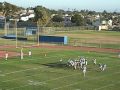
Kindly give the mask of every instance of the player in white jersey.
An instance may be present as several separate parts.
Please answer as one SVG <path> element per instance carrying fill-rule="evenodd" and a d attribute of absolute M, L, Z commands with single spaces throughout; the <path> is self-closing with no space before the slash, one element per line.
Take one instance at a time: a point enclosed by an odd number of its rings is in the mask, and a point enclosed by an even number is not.
<path fill-rule="evenodd" d="M 86 58 L 85 63 L 86 66 L 88 63 Z"/>
<path fill-rule="evenodd" d="M 102 68 L 102 70 L 103 72 L 106 68 L 106 64 L 104 64 Z"/>
<path fill-rule="evenodd" d="M 100 62 L 99 64 L 99 67 L 101 71 L 103 70 L 103 66 Z"/>
<path fill-rule="evenodd" d="M 28 53 L 29 54 L 29 58 L 32 54 L 32 53 L 30 49 Z"/>
<path fill-rule="evenodd" d="M 75 59 L 74 64 L 74 69 L 77 69 L 77 61 Z"/>
<path fill-rule="evenodd" d="M 85 78 L 86 72 L 86 68 L 87 70 L 86 65 L 83 66 L 83 73 Z"/>
<path fill-rule="evenodd" d="M 81 59 L 80 66 L 82 70 L 83 67 L 83 61 Z"/>
<path fill-rule="evenodd" d="M 8 52 L 6 50 L 5 57 L 6 61 L 8 58 Z"/>
<path fill-rule="evenodd" d="M 21 48 L 21 61 L 23 58 L 23 48 Z"/>
<path fill-rule="evenodd" d="M 96 59 L 93 60 L 94 65 L 96 65 Z"/>
<path fill-rule="evenodd" d="M 63 61 L 62 58 L 58 61 L 62 62 Z"/>
<path fill-rule="evenodd" d="M 120 52 L 118 55 L 118 58 L 120 58 Z"/>
<path fill-rule="evenodd" d="M 46 58 L 46 53 L 44 55 Z"/>

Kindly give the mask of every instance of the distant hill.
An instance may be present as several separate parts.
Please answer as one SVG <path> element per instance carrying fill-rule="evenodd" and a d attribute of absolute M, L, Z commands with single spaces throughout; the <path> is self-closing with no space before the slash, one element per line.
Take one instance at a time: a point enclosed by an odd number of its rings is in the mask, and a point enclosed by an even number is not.
<path fill-rule="evenodd" d="M 6 2 L 0 2 L 0 14 L 4 16 L 12 16 L 16 14 L 18 13 L 16 12 L 18 12 L 22 9 L 24 8 L 20 7 L 19 7 L 10 3 Z"/>

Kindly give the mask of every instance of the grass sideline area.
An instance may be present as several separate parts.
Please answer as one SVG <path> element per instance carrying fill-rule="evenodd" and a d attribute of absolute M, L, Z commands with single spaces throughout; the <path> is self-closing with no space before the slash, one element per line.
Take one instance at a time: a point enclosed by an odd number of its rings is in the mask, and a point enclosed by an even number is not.
<path fill-rule="evenodd" d="M 53 35 L 60 36 L 68 36 L 69 38 L 69 45 L 80 46 L 92 47 L 103 48 L 109 48 L 120 49 L 120 38 L 119 40 L 120 36 L 120 32 L 110 31 L 102 31 L 98 32 L 100 31 L 90 30 L 79 30 L 75 31 L 65 31 L 57 32 Z"/>
<path fill-rule="evenodd" d="M 45 33 L 40 32 L 41 36 L 43 33 L 43 35 L 47 35 L 62 36 L 68 36 L 68 45 L 75 46 L 81 46 L 92 47 L 103 48 L 107 48 L 120 49 L 120 32 L 112 31 L 106 31 L 102 30 L 104 31 L 88 30 L 73 30 L 69 31 L 69 30 L 67 31 L 63 30 L 59 31 L 55 30 L 53 31 L 54 33 L 45 34 Z M 33 45 L 37 44 L 37 35 L 27 36 L 25 36 L 25 30 L 24 28 L 22 29 L 18 29 L 18 36 L 21 37 L 25 37 L 29 40 L 27 41 L 18 41 L 18 46 Z M 15 45 L 16 43 L 16 41 L 14 40 L 7 40 L 0 38 L 0 45 Z M 4 36 L 4 30 L 0 30 L 0 35 L 3 36 Z M 8 34 L 13 33 L 11 34 L 15 34 L 15 33 L 14 29 L 13 31 L 9 30 Z M 52 42 L 49 44 L 53 44 L 62 45 L 64 44 Z M 10 41 L 9 43 L 7 42 Z"/>
<path fill-rule="evenodd" d="M 30 57 L 26 56 L 25 55 L 23 60 L 20 60 L 20 57 L 16 57 L 8 58 L 7 62 L 3 59 L 0 59 L 0 90 L 120 90 L 119 83 L 120 85 L 120 69 L 119 71 L 120 65 L 119 66 L 120 61 L 120 57 L 119 59 L 117 53 L 107 53 L 87 52 L 83 51 L 65 50 L 61 50 L 42 48 L 25 48 L 24 47 L 23 52 L 27 54 L 30 49 L 32 52 L 32 56 Z M 78 70 L 79 69 L 75 70 L 74 69 L 67 66 L 66 65 L 67 62 L 69 58 L 76 58 L 79 56 L 83 56 L 87 58 L 88 62 L 86 77 L 84 79 L 82 71 Z M 94 58 L 98 59 L 97 60 L 97 64 L 102 63 L 107 64 L 107 69 L 103 72 L 100 71 L 97 65 L 93 65 L 92 59 Z M 60 60 L 62 57 L 63 61 L 61 63 Z M 14 51 L 18 51 L 18 49 L 14 49 Z M 12 50 L 11 48 L 10 51 Z"/>

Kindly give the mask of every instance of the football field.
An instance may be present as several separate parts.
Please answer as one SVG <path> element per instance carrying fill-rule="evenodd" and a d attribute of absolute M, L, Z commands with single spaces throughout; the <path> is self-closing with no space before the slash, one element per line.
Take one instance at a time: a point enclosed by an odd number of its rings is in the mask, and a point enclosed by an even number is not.
<path fill-rule="evenodd" d="M 20 56 L 12 57 L 8 58 L 8 61 L 3 58 L 0 59 L 0 90 L 120 90 L 120 58 L 118 58 L 118 53 L 103 53 L 82 51 L 58 49 L 37 48 L 36 48 L 24 48 L 23 51 L 25 55 L 23 60 L 20 59 Z M 70 58 L 74 60 L 78 58 L 78 56 L 87 58 L 88 62 L 86 76 L 84 77 L 81 69 L 74 70 L 73 68 L 68 66 L 67 63 Z M 98 66 L 99 63 L 106 64 L 107 66 L 106 70 L 101 72 Z M 32 52 L 32 56 L 30 57 L 27 55 L 29 50 L 33 51 Z M 97 65 L 93 65 L 93 60 L 95 57 L 97 61 Z M 15 50 L 13 51 L 19 52 L 19 50 L 14 49 Z M 13 50 L 13 49 L 9 49 L 10 51 Z M 59 60 L 62 58 L 62 61 Z"/>

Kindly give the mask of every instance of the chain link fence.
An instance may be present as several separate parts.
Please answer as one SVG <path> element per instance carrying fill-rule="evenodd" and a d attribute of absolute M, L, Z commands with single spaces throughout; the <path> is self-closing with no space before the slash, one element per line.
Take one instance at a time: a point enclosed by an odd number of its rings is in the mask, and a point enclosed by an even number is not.
<path fill-rule="evenodd" d="M 79 46 L 90 47 L 105 48 L 111 48 L 120 49 L 120 41 L 106 40 L 101 40 L 96 38 L 94 39 L 90 39 L 74 38 L 68 37 L 68 44 L 66 45 L 75 46 Z M 77 32 L 83 30 L 81 31 L 88 30 L 92 30 L 95 28 L 93 27 L 88 27 L 90 28 L 83 26 L 79 27 L 40 27 L 39 31 L 39 35 L 56 35 L 61 32 L 65 33 L 70 32 Z M 17 28 L 17 35 L 20 37 L 26 37 L 27 39 L 27 41 L 18 41 L 18 45 L 21 46 L 33 45 L 37 45 L 38 36 L 37 32 L 38 34 L 38 30 L 37 29 L 36 34 L 32 35 L 26 35 L 26 28 Z M 0 41 L 0 45 L 15 45 L 15 42 L 17 41 L 13 40 L 3 40 L 1 37 Z M 16 33 L 15 28 L 8 28 L 7 33 L 9 35 L 16 35 Z M 43 43 L 39 42 L 42 44 L 46 44 L 59 45 L 65 45 L 62 43 L 54 43 L 56 42 L 47 43 L 41 42 Z M 0 29 L 0 36 L 3 36 L 4 34 L 4 29 Z"/>

